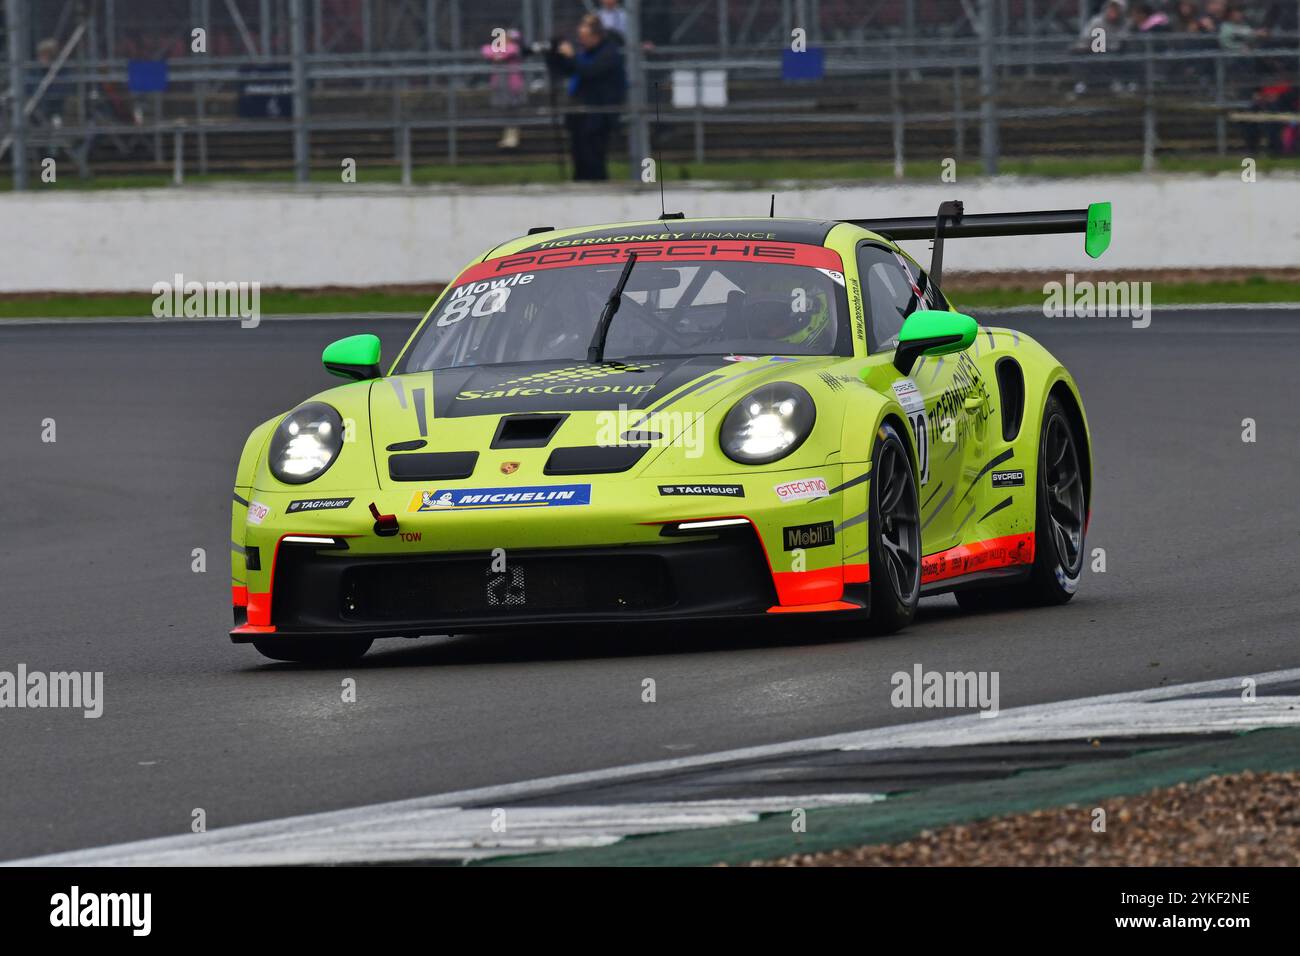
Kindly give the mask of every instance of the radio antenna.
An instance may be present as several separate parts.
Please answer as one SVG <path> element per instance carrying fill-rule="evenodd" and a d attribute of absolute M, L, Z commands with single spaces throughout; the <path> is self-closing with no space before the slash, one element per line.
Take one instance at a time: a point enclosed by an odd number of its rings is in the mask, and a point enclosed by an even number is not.
<path fill-rule="evenodd" d="M 661 204 L 661 220 L 686 218 L 684 212 L 667 213 L 664 196 L 664 190 L 661 159 L 659 145 L 660 108 L 659 84 L 657 80 L 654 84 L 655 118 L 655 124 L 651 135 L 654 157 L 655 177 L 659 184 Z"/>
<path fill-rule="evenodd" d="M 769 218 L 774 218 L 775 200 L 775 196 L 774 192 L 771 196 L 770 210 L 769 214 Z"/>
<path fill-rule="evenodd" d="M 653 142 L 655 154 L 656 177 L 658 181 L 661 201 L 661 221 L 667 217 L 664 195 L 663 172 L 660 150 L 660 102 L 659 83 L 656 79 L 654 86 L 654 94 L 656 115 Z"/>

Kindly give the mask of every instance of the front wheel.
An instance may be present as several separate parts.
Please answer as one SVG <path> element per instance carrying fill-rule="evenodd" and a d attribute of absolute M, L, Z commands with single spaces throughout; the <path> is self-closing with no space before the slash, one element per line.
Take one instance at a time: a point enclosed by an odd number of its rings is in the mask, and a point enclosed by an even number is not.
<path fill-rule="evenodd" d="M 893 426 L 886 424 L 880 427 L 873 451 L 869 503 L 870 616 L 872 628 L 876 633 L 891 633 L 907 625 L 914 617 L 920 593 L 920 532 L 918 499 L 915 473 L 905 444 Z"/>
<path fill-rule="evenodd" d="M 372 638 L 341 638 L 316 640 L 288 638 L 265 638 L 252 641 L 255 649 L 264 656 L 272 660 L 323 665 L 339 665 L 351 663 L 361 658 L 369 649 L 373 642 Z"/>

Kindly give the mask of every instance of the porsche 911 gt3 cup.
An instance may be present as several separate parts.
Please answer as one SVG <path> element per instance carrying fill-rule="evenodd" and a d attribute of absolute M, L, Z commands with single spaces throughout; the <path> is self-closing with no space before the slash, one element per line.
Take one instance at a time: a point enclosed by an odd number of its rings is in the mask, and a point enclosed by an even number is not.
<path fill-rule="evenodd" d="M 1108 203 L 1082 210 L 966 215 L 960 203 L 945 203 L 938 216 L 883 220 L 675 219 L 530 233 L 496 248 L 469 265 L 443 292 L 385 373 L 375 335 L 349 336 L 324 350 L 325 368 L 350 380 L 266 421 L 250 434 L 238 464 L 232 512 L 234 639 L 283 660 L 347 659 L 364 653 L 375 638 L 529 626 L 737 620 L 806 614 L 865 620 L 878 632 L 906 626 L 922 595 L 954 590 L 963 605 L 1067 602 L 1079 583 L 1092 489 L 1090 440 L 1081 395 L 1063 364 L 1023 332 L 982 326 L 954 309 L 938 286 L 945 239 L 1084 232 L 1088 254 L 1100 255 L 1111 236 Z M 929 273 L 895 243 L 918 237 L 936 241 Z"/>

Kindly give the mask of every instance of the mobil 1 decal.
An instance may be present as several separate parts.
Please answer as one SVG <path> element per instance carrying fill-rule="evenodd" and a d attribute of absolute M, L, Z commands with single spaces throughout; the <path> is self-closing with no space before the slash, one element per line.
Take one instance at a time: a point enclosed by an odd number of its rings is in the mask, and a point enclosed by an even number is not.
<path fill-rule="evenodd" d="M 785 551 L 789 551 L 822 547 L 834 544 L 835 538 L 834 523 L 829 521 L 819 523 L 795 526 L 788 526 L 783 528 L 783 543 Z"/>

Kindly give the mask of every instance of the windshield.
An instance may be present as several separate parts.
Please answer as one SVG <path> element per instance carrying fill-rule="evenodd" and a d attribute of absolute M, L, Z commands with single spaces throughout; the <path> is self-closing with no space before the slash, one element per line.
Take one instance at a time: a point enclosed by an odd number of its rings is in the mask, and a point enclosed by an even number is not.
<path fill-rule="evenodd" d="M 803 355 L 852 354 L 840 256 L 824 247 L 796 244 L 639 243 L 540 250 L 498 258 L 474 266 L 446 293 L 399 363 L 399 372 L 543 360 L 584 361 L 601 313 L 631 252 L 638 256 L 609 332 L 604 355 L 607 360 L 650 355 L 752 354 Z"/>

